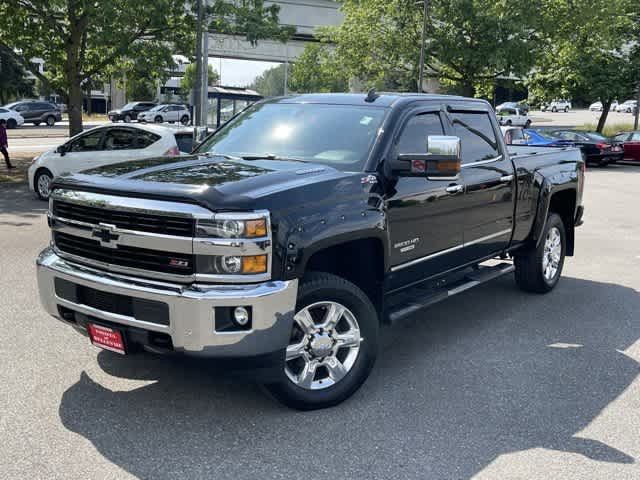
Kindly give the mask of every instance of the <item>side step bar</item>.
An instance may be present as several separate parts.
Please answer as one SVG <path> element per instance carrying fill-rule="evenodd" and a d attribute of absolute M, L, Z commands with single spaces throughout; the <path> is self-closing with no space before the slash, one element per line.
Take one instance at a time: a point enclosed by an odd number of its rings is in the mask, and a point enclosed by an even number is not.
<path fill-rule="evenodd" d="M 394 296 L 399 301 L 393 302 L 394 298 L 392 298 L 390 307 L 388 311 L 388 320 L 392 324 L 426 307 L 494 279 L 514 271 L 515 269 L 514 265 L 510 263 L 500 263 L 500 264 L 488 267 L 484 266 L 479 267 L 458 280 L 441 288 L 431 289 L 427 290 L 423 287 L 419 286 L 414 287 L 407 291 L 404 291 Z M 397 303 L 397 308 L 394 308 L 393 303 Z"/>

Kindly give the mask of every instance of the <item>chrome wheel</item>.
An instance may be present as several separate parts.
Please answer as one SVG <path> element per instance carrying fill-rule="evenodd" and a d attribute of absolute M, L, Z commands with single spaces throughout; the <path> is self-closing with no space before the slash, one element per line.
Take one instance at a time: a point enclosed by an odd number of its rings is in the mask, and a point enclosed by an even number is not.
<path fill-rule="evenodd" d="M 562 248 L 561 237 L 559 229 L 554 226 L 548 232 L 545 241 L 542 259 L 542 268 L 544 277 L 547 282 L 552 282 L 558 273 L 560 261 L 562 256 Z"/>
<path fill-rule="evenodd" d="M 37 180 L 37 187 L 39 196 L 44 199 L 48 199 L 50 192 L 50 186 L 52 178 L 48 174 L 44 173 L 40 174 Z"/>
<path fill-rule="evenodd" d="M 344 306 L 336 302 L 324 301 L 308 305 L 295 314 L 291 338 L 286 350 L 285 373 L 291 382 L 300 387 L 309 390 L 317 390 L 324 389 L 336 384 L 346 376 L 352 368 L 358 356 L 362 340 L 358 323 L 352 312 Z"/>

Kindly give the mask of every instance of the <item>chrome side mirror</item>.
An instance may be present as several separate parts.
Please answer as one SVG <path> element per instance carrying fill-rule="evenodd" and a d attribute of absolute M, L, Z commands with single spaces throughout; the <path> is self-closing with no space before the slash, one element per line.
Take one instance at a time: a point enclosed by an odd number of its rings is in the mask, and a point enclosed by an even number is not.
<path fill-rule="evenodd" d="M 455 136 L 449 136 L 433 135 L 427 137 L 426 153 L 399 153 L 397 160 L 393 161 L 392 170 L 397 176 L 416 177 L 425 177 L 437 179 L 451 179 L 455 178 L 459 175 L 461 167 L 461 145 L 460 138 Z"/>

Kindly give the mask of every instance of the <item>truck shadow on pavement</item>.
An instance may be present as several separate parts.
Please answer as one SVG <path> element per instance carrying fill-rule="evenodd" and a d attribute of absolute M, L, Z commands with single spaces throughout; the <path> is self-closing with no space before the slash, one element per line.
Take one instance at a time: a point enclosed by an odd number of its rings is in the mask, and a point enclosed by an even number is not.
<path fill-rule="evenodd" d="M 634 381 L 640 371 L 638 361 L 624 351 L 640 339 L 640 297 L 636 290 L 618 285 L 565 277 L 554 292 L 546 296 L 524 294 L 516 289 L 510 277 L 501 279 L 435 306 L 394 327 L 383 329 L 380 355 L 372 376 L 351 400 L 332 409 L 305 413 L 288 410 L 268 398 L 254 385 L 214 377 L 197 361 L 146 356 L 120 357 L 103 351 L 97 356 L 100 367 L 112 376 L 153 382 L 128 391 L 111 391 L 84 374 L 62 396 L 59 412 L 64 427 L 86 438 L 110 461 L 138 478 L 321 478 L 420 478 L 459 479 L 472 477 L 502 454 L 536 448 L 576 453 L 597 461 L 627 464 L 636 462 L 630 455 L 600 441 L 578 436 L 592 421 Z"/>
<path fill-rule="evenodd" d="M 25 226 L 33 224 L 36 221 L 43 221 L 42 216 L 47 213 L 48 203 L 37 199 L 34 193 L 29 190 L 25 185 L 13 184 L 0 184 L 0 225 L 15 226 Z M 14 216 L 20 218 L 11 220 L 2 218 L 3 215 Z"/>

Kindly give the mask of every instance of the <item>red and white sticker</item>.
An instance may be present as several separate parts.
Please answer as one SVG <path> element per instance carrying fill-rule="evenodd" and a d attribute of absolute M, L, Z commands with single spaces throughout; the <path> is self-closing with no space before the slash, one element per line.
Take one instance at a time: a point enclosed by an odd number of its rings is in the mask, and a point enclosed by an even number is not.
<path fill-rule="evenodd" d="M 124 340 L 121 332 L 110 328 L 89 323 L 88 326 L 88 331 L 92 344 L 104 349 L 116 352 L 124 355 L 126 353 L 125 348 Z"/>

